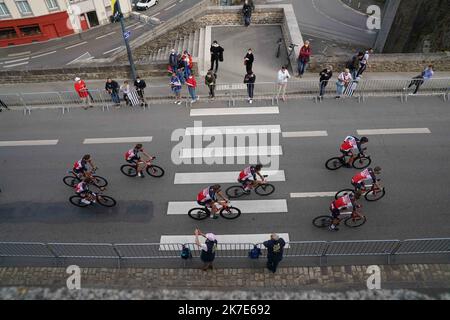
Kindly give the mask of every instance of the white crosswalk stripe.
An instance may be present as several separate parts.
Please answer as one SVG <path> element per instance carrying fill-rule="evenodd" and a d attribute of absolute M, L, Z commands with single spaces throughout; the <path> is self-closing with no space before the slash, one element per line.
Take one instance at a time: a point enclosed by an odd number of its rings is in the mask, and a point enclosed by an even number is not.
<path fill-rule="evenodd" d="M 190 116 L 194 117 L 195 116 L 204 116 L 237 115 L 247 115 L 251 114 L 255 115 L 272 114 L 279 114 L 279 107 L 241 107 L 239 108 L 206 108 L 192 109 L 190 112 Z"/>
<path fill-rule="evenodd" d="M 278 156 L 283 154 L 281 146 L 250 146 L 246 147 L 227 147 L 223 148 L 219 147 L 215 148 L 182 148 L 180 159 L 200 158 L 217 158 L 232 157 L 255 156 Z"/>
<path fill-rule="evenodd" d="M 328 135 L 327 131 L 300 131 L 298 132 L 282 132 L 282 137 L 285 138 L 308 137 L 323 137 L 328 136 Z"/>
<path fill-rule="evenodd" d="M 192 184 L 225 183 L 237 183 L 237 178 L 240 172 L 238 171 L 231 172 L 206 172 L 184 173 L 175 173 L 174 184 Z M 260 172 L 264 175 L 268 175 L 267 181 L 272 182 L 285 182 L 285 172 L 282 170 L 263 170 Z"/>
<path fill-rule="evenodd" d="M 233 206 L 240 209 L 242 213 L 284 213 L 288 212 L 287 203 L 286 199 L 276 199 L 274 200 L 237 200 L 231 201 L 231 206 Z M 187 215 L 188 211 L 192 208 L 196 207 L 200 207 L 197 202 L 193 201 L 174 201 L 168 203 L 167 215 Z"/>
<path fill-rule="evenodd" d="M 58 140 L 24 140 L 22 141 L 0 141 L 0 147 L 23 146 L 41 146 L 56 145 L 58 142 Z"/>
<path fill-rule="evenodd" d="M 296 193 L 290 193 L 290 197 L 293 198 L 306 198 L 325 197 L 334 197 L 337 192 L 338 191 L 334 191 L 332 192 L 314 192 Z"/>
<path fill-rule="evenodd" d="M 129 137 L 109 138 L 95 138 L 85 139 L 83 143 L 84 144 L 102 144 L 123 143 L 134 143 L 151 142 L 153 138 L 150 136 L 146 136 L 148 137 Z"/>
<path fill-rule="evenodd" d="M 427 128 L 396 128 L 394 129 L 373 129 L 361 130 L 357 130 L 358 135 L 382 135 L 403 134 L 429 134 L 432 132 Z"/>
<path fill-rule="evenodd" d="M 185 135 L 195 136 L 202 135 L 212 135 L 216 134 L 233 135 L 238 135 L 260 133 L 270 133 L 277 134 L 281 133 L 281 129 L 280 125 L 249 125 L 245 126 L 228 126 L 206 127 L 190 127 L 186 128 Z"/>

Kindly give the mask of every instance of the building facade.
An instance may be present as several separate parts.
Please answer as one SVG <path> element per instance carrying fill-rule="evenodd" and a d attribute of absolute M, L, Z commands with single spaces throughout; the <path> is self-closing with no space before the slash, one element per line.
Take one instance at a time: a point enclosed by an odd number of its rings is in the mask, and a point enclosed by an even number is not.
<path fill-rule="evenodd" d="M 93 27 L 110 23 L 112 14 L 111 0 L 0 0 L 0 47 L 43 41 L 84 31 Z M 119 0 L 124 16 L 128 16 L 132 9 L 130 0 Z"/>

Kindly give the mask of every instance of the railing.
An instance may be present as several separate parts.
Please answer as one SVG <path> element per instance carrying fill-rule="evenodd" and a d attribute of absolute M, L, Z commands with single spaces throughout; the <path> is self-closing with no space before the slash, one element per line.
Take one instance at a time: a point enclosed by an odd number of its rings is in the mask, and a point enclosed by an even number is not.
<path fill-rule="evenodd" d="M 61 92 L 45 92 L 0 94 L 0 99 L 7 105 L 14 108 L 23 108 L 24 113 L 30 113 L 31 109 L 40 108 L 57 107 L 61 108 L 63 113 L 67 111 L 72 107 L 82 107 L 82 102 L 75 91 L 63 91 Z M 415 88 L 414 84 L 408 89 L 413 80 L 400 80 L 372 79 L 374 80 L 362 80 L 348 85 L 341 98 L 353 98 L 363 102 L 369 97 L 398 97 L 405 103 Z M 306 98 L 318 101 L 320 82 L 312 80 L 295 80 L 288 82 L 286 89 L 286 95 L 291 98 Z M 229 106 L 235 105 L 237 101 L 247 99 L 247 85 L 243 83 L 216 84 L 216 100 L 227 101 Z M 446 102 L 450 98 L 450 78 L 425 80 L 416 95 L 435 96 L 441 96 Z M 260 82 L 254 84 L 254 100 L 267 100 L 273 105 L 278 104 L 280 98 L 279 93 L 279 85 L 275 82 Z M 173 101 L 173 95 L 169 85 L 149 86 L 145 89 L 145 98 L 147 103 L 165 103 Z M 104 89 L 89 90 L 92 105 L 101 107 L 105 112 L 113 104 L 110 96 Z M 324 91 L 323 98 L 331 98 L 337 96 L 335 80 L 330 80 Z M 203 98 L 208 97 L 208 88 L 204 85 L 200 85 L 197 89 L 197 95 Z M 190 104 L 187 90 L 183 90 L 183 96 L 186 106 Z"/>
<path fill-rule="evenodd" d="M 137 243 L 119 244 L 97 243 L 38 243 L 16 242 L 0 242 L 0 258 L 26 258 L 30 259 L 45 258 L 51 258 L 59 260 L 70 258 L 86 260 L 91 259 L 99 260 L 112 259 L 116 261 L 119 266 L 124 261 L 147 260 L 151 261 L 169 259 L 179 259 L 183 247 L 188 247 L 191 251 L 193 257 L 199 257 L 201 252 L 197 245 L 190 243 L 185 244 L 177 243 L 166 244 L 156 243 Z M 427 255 L 431 254 L 446 255 L 450 254 L 450 238 L 433 238 L 429 239 L 387 240 L 337 241 L 291 241 L 286 244 L 283 258 L 301 258 L 314 257 L 321 258 L 355 256 L 366 257 L 385 256 L 389 264 L 391 257 L 403 255 Z M 262 250 L 262 258 L 267 254 L 266 249 L 262 243 L 255 244 L 249 243 L 218 243 L 216 254 L 217 259 L 247 258 L 249 252 L 255 245 Z"/>

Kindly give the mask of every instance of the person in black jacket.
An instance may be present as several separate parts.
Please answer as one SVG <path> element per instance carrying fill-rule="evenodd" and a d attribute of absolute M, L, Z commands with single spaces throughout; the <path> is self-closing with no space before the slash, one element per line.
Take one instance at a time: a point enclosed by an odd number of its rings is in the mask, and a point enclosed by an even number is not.
<path fill-rule="evenodd" d="M 283 256 L 283 250 L 286 244 L 283 238 L 281 238 L 276 234 L 275 233 L 271 235 L 271 239 L 267 241 L 266 240 L 263 244 L 267 249 L 267 268 L 274 273 L 275 273 L 278 265 L 281 260 L 282 260 Z"/>
<path fill-rule="evenodd" d="M 137 76 L 135 82 L 134 80 L 134 85 L 137 93 L 141 101 L 141 104 L 147 104 L 145 103 L 144 92 L 145 87 L 146 89 L 146 84 L 144 80 L 141 80 L 139 76 Z"/>
<path fill-rule="evenodd" d="M 245 0 L 242 11 L 243 13 L 244 19 L 244 23 L 247 28 L 249 26 L 251 22 L 251 17 L 253 9 L 254 11 L 254 6 L 253 1 L 249 0 Z"/>
<path fill-rule="evenodd" d="M 118 83 L 110 78 L 108 78 L 106 83 L 105 85 L 105 89 L 111 96 L 112 100 L 115 104 L 120 105 L 119 90 L 120 88 Z"/>
<path fill-rule="evenodd" d="M 332 70 L 333 70 L 332 66 L 331 65 L 329 66 L 320 72 L 320 87 L 319 98 L 322 99 L 327 85 L 333 74 Z"/>
<path fill-rule="evenodd" d="M 217 247 L 217 241 L 216 236 L 212 233 L 203 234 L 199 229 L 196 229 L 194 234 L 195 234 L 195 244 L 201 248 L 201 253 L 200 257 L 203 262 L 204 262 L 204 266 L 202 268 L 203 271 L 207 271 L 209 269 L 213 269 L 213 265 L 212 264 L 215 258 L 215 254 Z M 204 236 L 202 237 L 206 238 L 205 244 L 200 244 L 199 238 L 198 237 L 199 235 Z"/>
<path fill-rule="evenodd" d="M 210 48 L 211 58 L 211 67 L 210 69 L 215 71 L 213 72 L 216 73 L 217 73 L 219 62 L 219 61 L 223 61 L 223 55 L 224 49 L 220 46 L 216 40 L 214 40 L 213 43 Z M 215 65 L 215 69 L 214 69 L 214 65 Z"/>
<path fill-rule="evenodd" d="M 248 101 L 251 105 L 253 101 L 254 89 L 256 78 L 255 74 L 250 70 L 245 76 L 244 79 L 244 83 L 248 84 L 247 85 L 248 99 Z"/>
<path fill-rule="evenodd" d="M 254 60 L 254 56 L 251 48 L 249 48 L 247 53 L 245 57 L 244 58 L 244 63 L 246 67 L 246 72 L 252 71 L 252 68 Z"/>

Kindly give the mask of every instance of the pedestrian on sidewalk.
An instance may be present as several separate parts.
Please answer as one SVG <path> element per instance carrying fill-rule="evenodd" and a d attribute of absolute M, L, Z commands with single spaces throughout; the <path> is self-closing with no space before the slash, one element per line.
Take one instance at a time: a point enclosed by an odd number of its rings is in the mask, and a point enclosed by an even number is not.
<path fill-rule="evenodd" d="M 124 81 L 124 83 L 121 87 L 120 85 L 120 91 L 124 92 L 123 93 L 123 98 L 126 104 L 126 106 L 131 105 L 132 105 L 130 100 L 129 98 L 130 90 L 130 86 L 128 82 L 129 81 Z"/>
<path fill-rule="evenodd" d="M 216 74 L 218 70 L 219 62 L 223 62 L 223 55 L 224 49 L 220 46 L 216 40 L 214 40 L 213 43 L 210 48 L 211 58 L 211 70 L 214 70 L 214 74 Z"/>
<path fill-rule="evenodd" d="M 172 92 L 175 94 L 175 102 L 173 103 L 180 105 L 181 103 L 181 92 L 182 86 L 180 80 L 176 74 L 177 73 L 172 73 L 172 76 L 170 82 Z"/>
<path fill-rule="evenodd" d="M 250 47 L 247 52 L 245 57 L 244 58 L 244 64 L 246 67 L 246 73 L 253 70 L 252 69 L 254 60 L 254 56 Z"/>
<path fill-rule="evenodd" d="M 139 76 L 137 76 L 135 82 L 134 80 L 134 85 L 137 93 L 141 101 L 141 106 L 147 105 L 146 100 L 145 102 L 144 90 L 146 87 L 146 83 L 143 79 L 142 81 Z"/>
<path fill-rule="evenodd" d="M 0 113 L 2 111 L 2 107 L 8 110 L 10 108 L 5 104 L 7 103 L 4 103 L 0 98 Z"/>
<path fill-rule="evenodd" d="M 283 256 L 283 250 L 286 244 L 283 238 L 280 238 L 277 234 L 273 233 L 270 237 L 270 240 L 264 242 L 263 244 L 267 249 L 267 267 L 271 272 L 275 273 L 278 265 L 281 260 L 282 260 Z"/>
<path fill-rule="evenodd" d="M 338 79 L 336 83 L 337 89 L 337 94 L 336 99 L 342 98 L 341 97 L 342 95 L 348 86 L 352 81 L 353 79 L 348 68 L 345 68 L 343 72 L 339 74 Z"/>
<path fill-rule="evenodd" d="M 245 0 L 242 11 L 243 12 L 244 20 L 244 24 L 247 28 L 249 26 L 251 22 L 251 18 L 252 12 L 254 9 L 253 1 L 252 0 L 251 4 L 249 0 Z"/>
<path fill-rule="evenodd" d="M 333 74 L 332 70 L 333 70 L 332 66 L 331 65 L 329 66 L 320 72 L 320 80 L 319 78 L 320 84 L 319 99 L 323 99 L 323 96 L 325 92 L 325 89 L 327 85 Z"/>
<path fill-rule="evenodd" d="M 86 85 L 85 82 L 78 77 L 77 77 L 73 80 L 75 80 L 74 86 L 75 90 L 78 94 L 83 104 L 85 110 L 89 108 L 88 107 L 92 108 L 93 107 L 90 102 L 88 90 Z"/>
<path fill-rule="evenodd" d="M 312 51 L 310 46 L 310 42 L 307 40 L 301 48 L 300 53 L 298 59 L 298 76 L 301 78 L 303 75 L 310 60 L 310 57 L 312 53 Z"/>
<path fill-rule="evenodd" d="M 368 49 L 367 49 L 360 59 L 360 64 L 359 69 L 357 73 L 355 78 L 357 78 L 361 76 L 368 66 L 368 61 L 371 53 L 372 54 L 374 49 L 370 48 Z"/>
<path fill-rule="evenodd" d="M 192 57 L 188 51 L 186 50 L 184 50 L 182 57 L 183 64 L 184 68 L 184 75 L 187 80 L 190 75 L 191 75 L 193 66 L 193 61 Z"/>
<path fill-rule="evenodd" d="M 360 64 L 360 60 L 362 60 L 364 55 L 364 52 L 360 51 L 354 55 L 347 63 L 346 67 L 349 69 L 351 74 L 354 79 L 357 77 L 357 74 L 359 70 Z"/>
<path fill-rule="evenodd" d="M 248 100 L 248 101 L 251 105 L 253 103 L 254 89 L 256 78 L 255 74 L 251 70 L 245 75 L 244 79 L 244 83 L 247 84 Z"/>
<path fill-rule="evenodd" d="M 290 75 L 286 67 L 287 66 L 282 66 L 280 70 L 278 72 L 278 76 L 277 83 L 278 81 L 278 86 L 277 101 L 281 92 L 282 95 L 282 100 L 285 101 L 286 101 L 286 97 L 285 96 L 288 80 L 290 77 Z"/>
<path fill-rule="evenodd" d="M 169 57 L 169 66 L 171 70 L 171 72 L 175 72 L 177 71 L 178 63 L 178 55 L 175 49 L 171 49 L 171 51 Z"/>
<path fill-rule="evenodd" d="M 187 84 L 189 94 L 191 98 L 191 103 L 195 103 L 198 99 L 198 97 L 196 94 L 196 89 L 197 85 L 196 80 L 192 72 L 186 81 L 186 86 Z"/>
<path fill-rule="evenodd" d="M 413 77 L 413 80 L 412 80 L 407 88 L 409 89 L 411 86 L 415 85 L 416 87 L 413 93 L 411 94 L 410 92 L 410 95 L 417 94 L 418 91 L 425 81 L 430 79 L 433 77 L 434 73 L 433 69 L 433 65 L 430 65 L 426 68 L 425 68 L 423 72 L 419 75 L 415 77 Z M 403 89 L 406 90 L 406 88 Z"/>
<path fill-rule="evenodd" d="M 204 264 L 202 268 L 203 271 L 207 271 L 209 269 L 213 269 L 213 262 L 215 258 L 215 253 L 217 249 L 217 241 L 216 236 L 212 233 L 203 234 L 199 229 L 195 229 L 194 236 L 195 234 L 195 243 L 201 250 L 200 258 Z M 203 236 L 206 240 L 204 244 L 200 244 L 199 235 Z"/>
<path fill-rule="evenodd" d="M 105 89 L 111 96 L 112 100 L 117 106 L 120 105 L 119 90 L 120 88 L 118 83 L 110 78 L 108 78 L 106 83 L 105 85 Z"/>
<path fill-rule="evenodd" d="M 216 80 L 215 74 L 214 74 L 212 69 L 209 69 L 205 77 L 205 84 L 208 86 L 209 90 L 209 98 L 213 100 L 214 100 L 215 96 L 215 92 Z"/>

